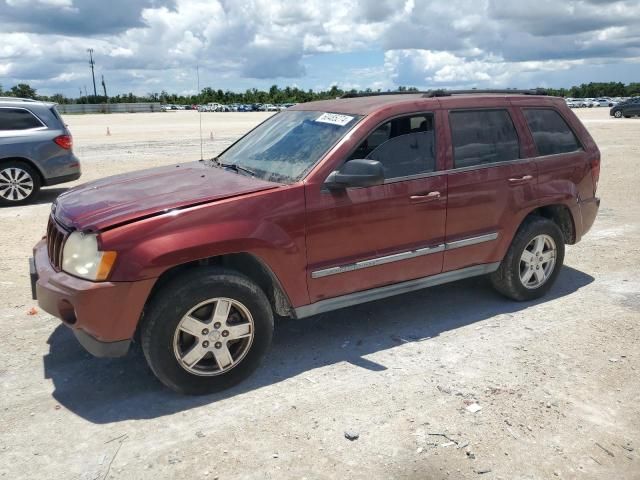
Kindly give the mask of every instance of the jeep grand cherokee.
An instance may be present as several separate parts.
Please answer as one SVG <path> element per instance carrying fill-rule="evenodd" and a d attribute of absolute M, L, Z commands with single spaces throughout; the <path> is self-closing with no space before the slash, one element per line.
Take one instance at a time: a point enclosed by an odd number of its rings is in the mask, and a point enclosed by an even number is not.
<path fill-rule="evenodd" d="M 596 194 L 601 154 L 588 132 L 561 98 L 514 92 L 439 92 L 374 95 L 299 104 L 269 118 L 212 160 L 149 169 L 96 181 L 62 194 L 52 208 L 46 236 L 34 249 L 32 282 L 40 306 L 66 323 L 87 350 L 97 356 L 124 356 L 133 338 L 139 338 L 150 368 L 165 385 L 182 393 L 201 394 L 226 388 L 244 379 L 257 367 L 271 343 L 274 314 L 300 318 L 472 276 L 487 275 L 497 290 L 517 302 L 539 298 L 551 288 L 563 264 L 566 244 L 576 244 L 590 228 L 600 207 Z"/>

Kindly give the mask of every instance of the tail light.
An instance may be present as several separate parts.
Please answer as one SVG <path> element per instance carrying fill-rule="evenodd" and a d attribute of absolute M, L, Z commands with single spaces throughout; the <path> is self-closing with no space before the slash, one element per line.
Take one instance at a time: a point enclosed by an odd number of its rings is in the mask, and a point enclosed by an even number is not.
<path fill-rule="evenodd" d="M 590 160 L 591 171 L 594 187 L 594 195 L 596 191 L 598 184 L 600 172 L 600 166 L 601 156 L 599 150 Z"/>
<path fill-rule="evenodd" d="M 72 149 L 73 144 L 73 140 L 71 135 L 61 135 L 53 139 L 54 142 L 62 148 L 68 150 Z"/>

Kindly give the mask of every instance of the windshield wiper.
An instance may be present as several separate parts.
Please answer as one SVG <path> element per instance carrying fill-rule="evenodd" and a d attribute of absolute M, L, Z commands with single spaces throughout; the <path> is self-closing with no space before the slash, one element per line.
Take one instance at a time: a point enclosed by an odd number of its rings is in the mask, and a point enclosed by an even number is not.
<path fill-rule="evenodd" d="M 211 159 L 217 166 L 224 168 L 228 168 L 233 170 L 237 172 L 237 173 L 242 172 L 246 173 L 252 176 L 256 176 L 256 172 L 246 167 L 241 166 L 237 164 L 233 164 L 221 162 L 217 156 Z"/>

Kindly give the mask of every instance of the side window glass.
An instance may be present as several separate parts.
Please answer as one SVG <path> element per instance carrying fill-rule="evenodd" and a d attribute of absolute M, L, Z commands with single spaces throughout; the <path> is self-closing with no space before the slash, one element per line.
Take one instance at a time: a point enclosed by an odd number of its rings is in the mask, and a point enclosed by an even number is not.
<path fill-rule="evenodd" d="M 540 156 L 573 152 L 581 148 L 573 132 L 562 117 L 555 110 L 545 109 L 524 109 L 523 112 L 531 132 L 539 154 Z"/>
<path fill-rule="evenodd" d="M 454 153 L 454 162 L 455 168 L 459 168 L 491 163 L 508 161 L 520 158 L 519 140 L 513 123 L 508 112 L 504 110 L 478 110 L 476 111 L 454 111 L 450 113 L 450 121 Z"/>
<path fill-rule="evenodd" d="M 434 139 L 433 131 L 429 132 L 423 132 L 411 133 L 394 137 L 381 145 L 369 154 L 367 158 L 379 161 L 383 165 L 385 173 L 385 179 L 403 177 L 425 173 L 433 172 L 435 170 Z"/>
<path fill-rule="evenodd" d="M 18 108 L 0 108 L 0 131 L 23 130 L 42 127 L 42 123 L 27 110 Z"/>
<path fill-rule="evenodd" d="M 383 165 L 385 172 L 385 179 L 390 179 L 432 172 L 435 168 L 435 143 L 433 114 L 421 114 L 396 118 L 375 129 L 358 147 L 349 159 L 362 158 L 377 160 Z"/>

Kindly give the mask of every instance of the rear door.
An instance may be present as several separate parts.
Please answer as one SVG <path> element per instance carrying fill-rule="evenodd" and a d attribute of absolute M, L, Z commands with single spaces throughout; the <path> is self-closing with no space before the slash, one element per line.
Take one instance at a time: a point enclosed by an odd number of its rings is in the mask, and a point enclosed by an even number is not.
<path fill-rule="evenodd" d="M 451 271 L 478 264 L 494 263 L 500 261 L 525 211 L 535 206 L 537 175 L 535 165 L 528 157 L 522 144 L 519 131 L 514 120 L 520 120 L 511 106 L 506 104 L 499 108 L 465 109 L 449 110 L 448 115 L 452 148 L 448 180 L 448 196 L 446 230 L 446 246 L 443 271 Z"/>

